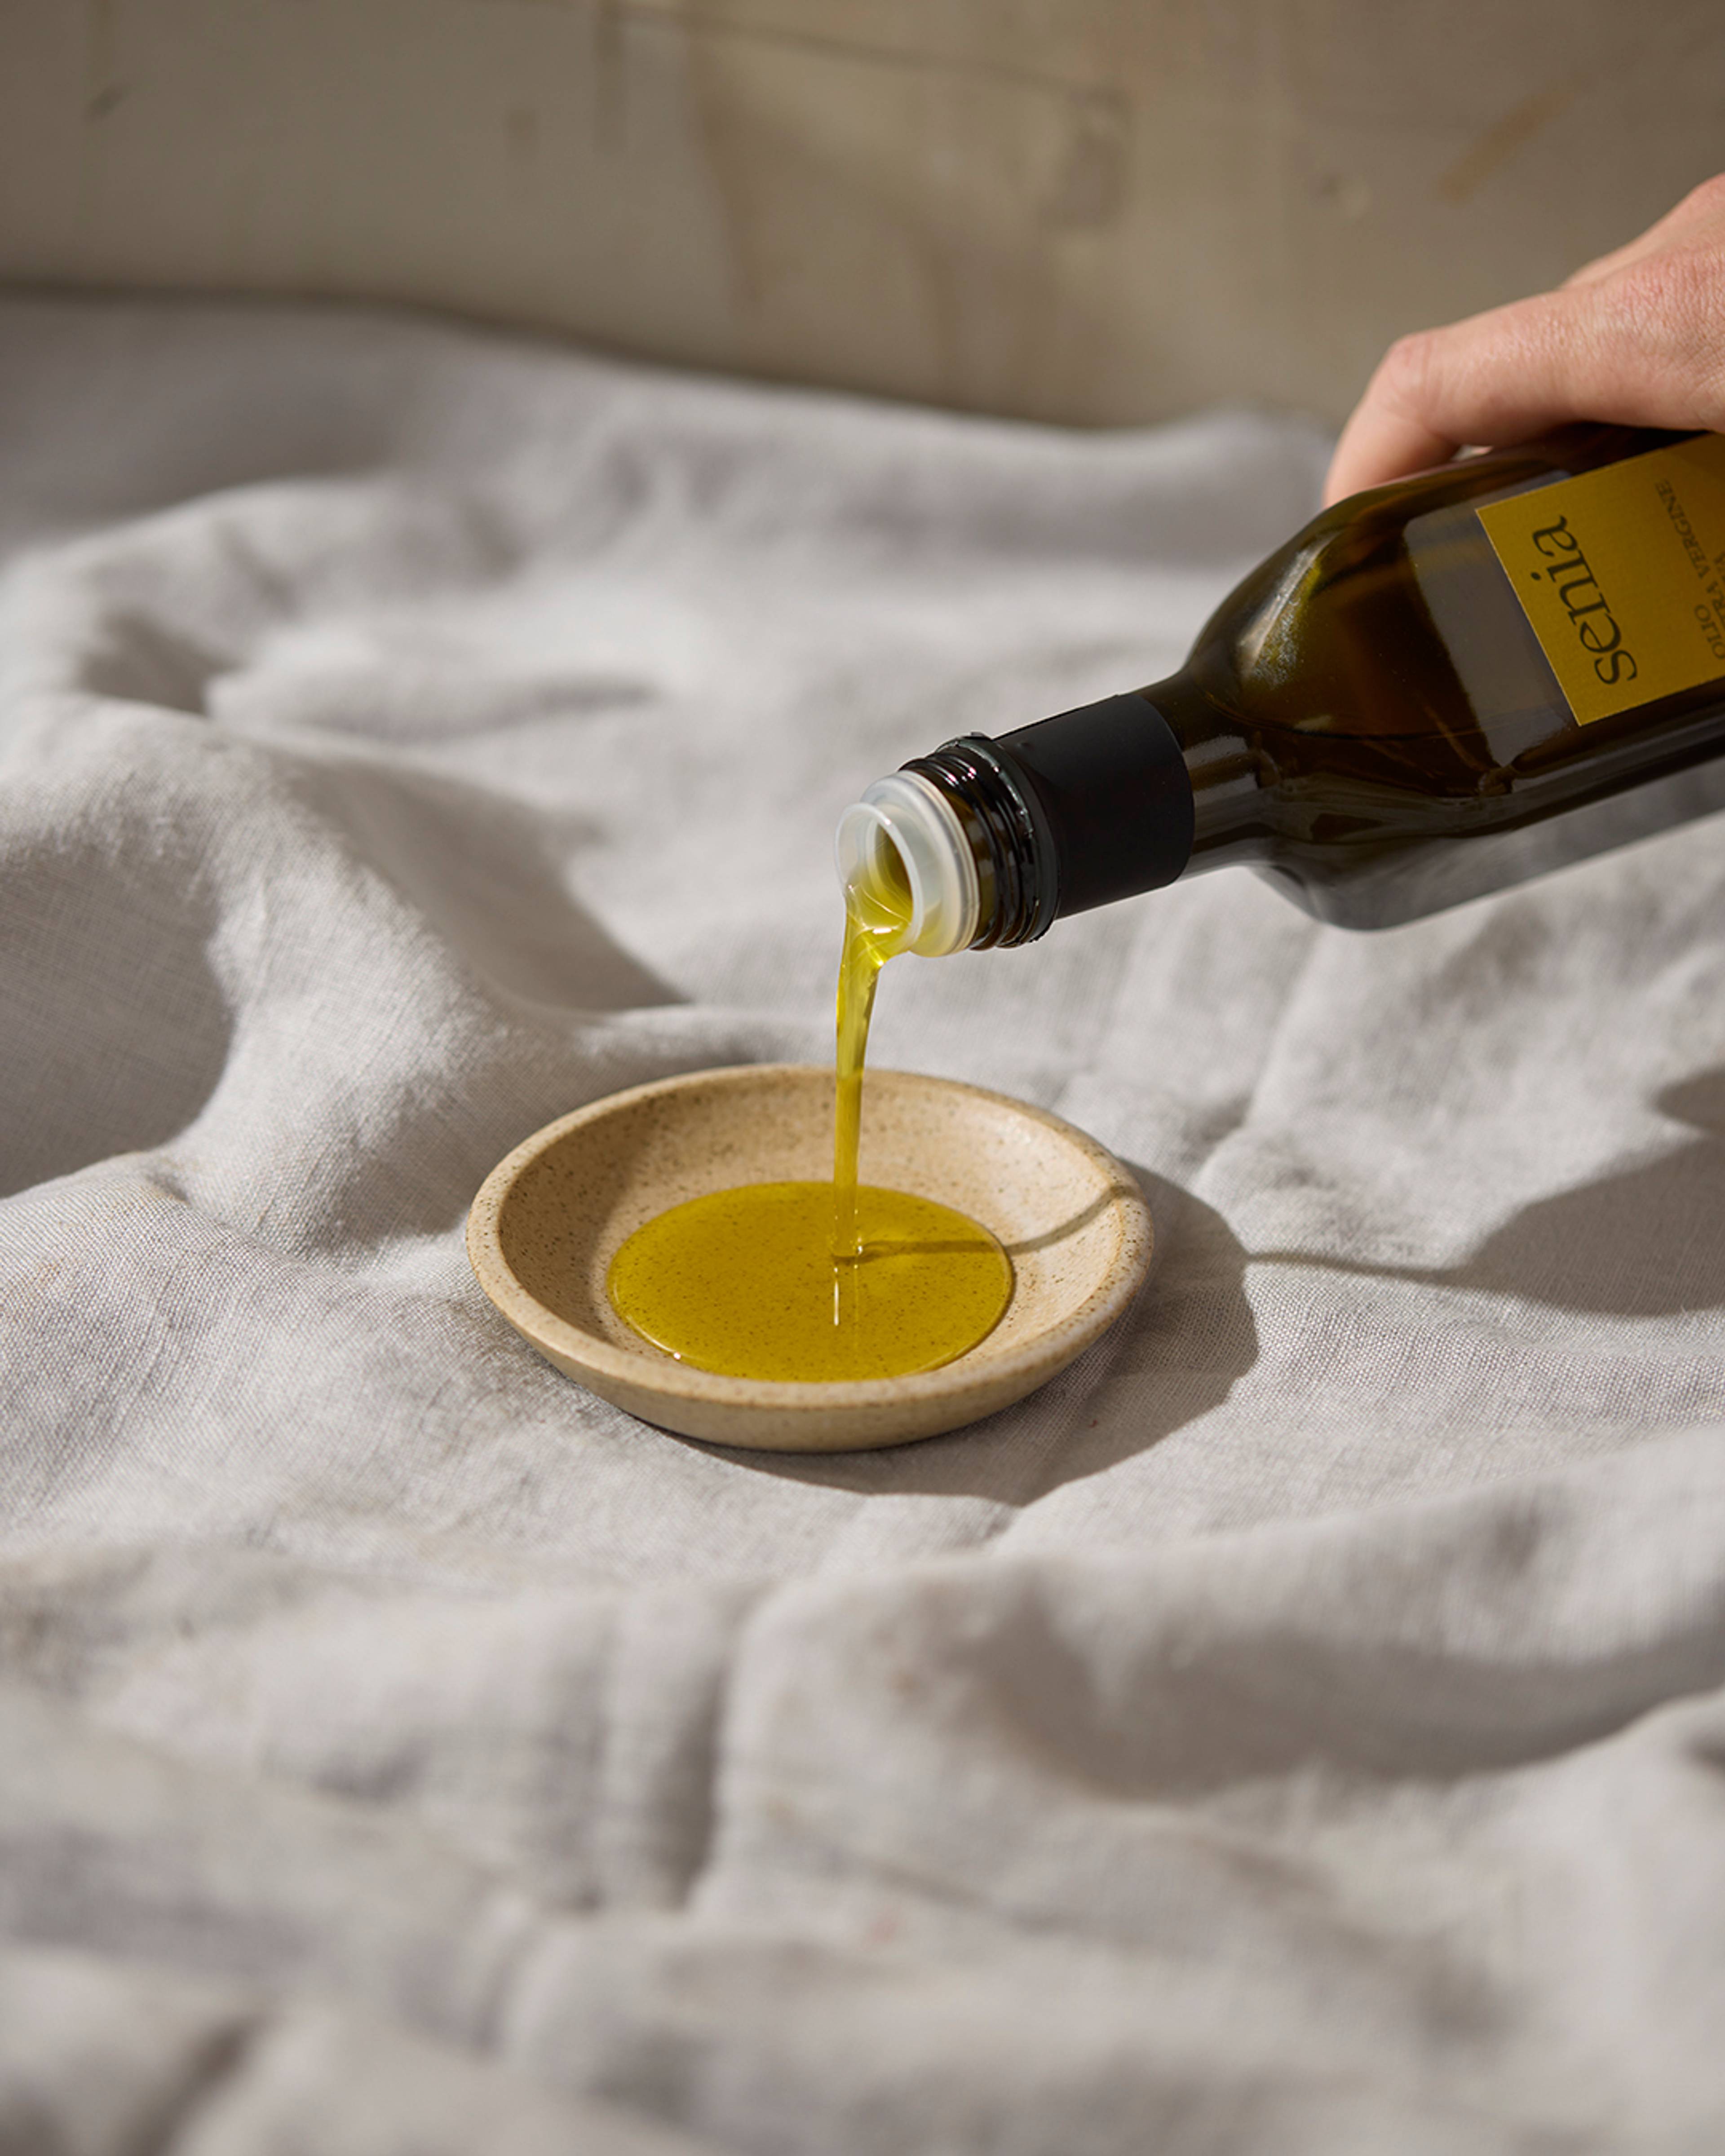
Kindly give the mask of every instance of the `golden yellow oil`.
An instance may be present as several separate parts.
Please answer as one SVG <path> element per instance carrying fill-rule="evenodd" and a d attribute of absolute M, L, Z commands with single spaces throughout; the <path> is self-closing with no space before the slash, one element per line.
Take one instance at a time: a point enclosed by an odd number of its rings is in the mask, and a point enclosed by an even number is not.
<path fill-rule="evenodd" d="M 882 848 L 870 863 L 870 874 L 846 889 L 846 916 L 837 993 L 836 1065 L 834 1177 L 832 1194 L 833 1249 L 835 1257 L 855 1256 L 859 1245 L 855 1211 L 863 1074 L 867 1041 L 880 968 L 902 947 L 911 920 L 911 896 L 896 851 Z"/>
<path fill-rule="evenodd" d="M 882 848 L 865 881 L 849 890 L 838 993 L 834 1179 L 742 1185 L 686 1202 L 652 1219 L 624 1241 L 612 1260 L 606 1286 L 614 1308 L 637 1332 L 675 1358 L 715 1373 L 777 1381 L 839 1382 L 906 1375 L 939 1367 L 978 1343 L 1000 1320 L 1013 1293 L 1012 1265 L 997 1240 L 979 1224 L 937 1201 L 857 1182 L 862 1082 L 869 1028 L 880 967 L 903 946 L 911 920 L 911 895 L 896 852 Z"/>
<path fill-rule="evenodd" d="M 993 1236 L 958 1212 L 928 1199 L 866 1185 L 853 1191 L 853 1219 L 860 1249 L 849 1259 L 835 1259 L 832 1246 L 833 1188 L 825 1182 L 782 1182 L 742 1186 L 697 1198 L 655 1217 L 625 1241 L 614 1259 L 607 1286 L 615 1308 L 639 1333 L 678 1358 L 711 1372 L 757 1379 L 835 1382 L 906 1374 L 940 1366 L 975 1343 L 997 1323 L 1011 1291 L 1010 1263 Z"/>

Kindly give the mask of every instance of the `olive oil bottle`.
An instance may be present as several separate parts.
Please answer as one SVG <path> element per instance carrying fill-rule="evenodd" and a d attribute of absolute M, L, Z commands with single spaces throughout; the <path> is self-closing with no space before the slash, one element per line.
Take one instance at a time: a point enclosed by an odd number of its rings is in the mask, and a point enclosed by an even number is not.
<path fill-rule="evenodd" d="M 1183 669 L 1167 680 L 997 737 L 960 737 L 870 787 L 840 820 L 838 863 L 848 891 L 908 883 L 912 915 L 901 946 L 927 955 L 1034 941 L 1059 918 L 1230 863 L 1250 865 L 1318 919 L 1358 929 L 1395 926 L 1725 805 L 1725 438 L 1583 426 L 1522 447 L 1480 454 L 1354 497 L 1326 511 L 1245 579 L 1210 619 Z"/>

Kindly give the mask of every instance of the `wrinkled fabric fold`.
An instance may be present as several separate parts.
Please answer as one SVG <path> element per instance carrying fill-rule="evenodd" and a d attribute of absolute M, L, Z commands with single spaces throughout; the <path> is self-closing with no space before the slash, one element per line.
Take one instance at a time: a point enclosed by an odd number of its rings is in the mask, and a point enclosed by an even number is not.
<path fill-rule="evenodd" d="M 1152 1282 L 1122 1324 L 1041 1393 L 970 1430 L 895 1451 L 796 1460 L 685 1444 L 598 1402 L 532 1355 L 478 1293 L 462 1252 L 465 1208 L 495 1161 L 549 1119 L 625 1086 L 706 1065 L 829 1056 L 839 926 L 829 834 L 866 781 L 954 733 L 1002 731 L 1168 673 L 1211 605 L 1315 506 L 1326 443 L 1296 421 L 1230 413 L 1153 432 L 1085 435 L 696 378 L 384 311 L 18 296 L 0 312 L 0 2147 L 183 2156 L 745 2150 L 767 2156 L 1281 2156 L 1712 2151 L 1725 2131 L 1725 851 L 1711 822 L 1375 939 L 1318 928 L 1240 871 L 1071 920 L 1029 950 L 894 964 L 882 982 L 874 1054 L 1055 1107 L 1131 1164 L 1157 1224 Z"/>

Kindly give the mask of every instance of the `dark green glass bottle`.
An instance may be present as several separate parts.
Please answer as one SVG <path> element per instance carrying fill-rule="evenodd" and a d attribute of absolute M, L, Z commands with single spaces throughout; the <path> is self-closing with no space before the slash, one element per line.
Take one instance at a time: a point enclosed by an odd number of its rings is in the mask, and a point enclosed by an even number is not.
<path fill-rule="evenodd" d="M 1591 426 L 1475 457 L 1356 496 L 1324 512 L 1245 579 L 1209 620 L 1183 669 L 1166 680 L 1001 735 L 954 739 L 870 788 L 840 823 L 839 866 L 847 884 L 886 870 L 911 884 L 916 911 L 908 947 L 928 953 L 1032 941 L 1060 917 L 1225 865 L 1250 865 L 1318 919 L 1360 929 L 1397 925 L 1725 805 L 1725 660 L 1707 656 L 1703 589 L 1678 583 L 1708 574 L 1705 517 L 1653 506 L 1671 554 L 1651 566 L 1664 635 L 1684 637 L 1685 685 L 1581 723 L 1556 670 L 1565 654 L 1533 621 L 1479 511 L 1638 457 L 1636 514 L 1665 465 L 1648 453 L 1698 440 L 1725 454 L 1721 439 Z M 1556 618 L 1584 661 L 1617 627 L 1584 558 Z M 1574 542 L 1559 491 L 1528 562 Z M 1712 531 L 1725 576 L 1725 527 Z"/>

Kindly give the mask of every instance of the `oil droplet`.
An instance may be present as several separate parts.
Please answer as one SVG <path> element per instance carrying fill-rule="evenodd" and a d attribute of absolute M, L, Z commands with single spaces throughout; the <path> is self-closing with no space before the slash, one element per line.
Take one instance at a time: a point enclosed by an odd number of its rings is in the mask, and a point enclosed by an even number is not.
<path fill-rule="evenodd" d="M 835 1262 L 832 1250 L 833 1188 L 825 1182 L 783 1182 L 743 1186 L 695 1199 L 651 1219 L 623 1243 L 608 1269 L 608 1292 L 625 1322 L 664 1351 L 708 1372 L 761 1379 L 837 1383 L 906 1374 L 937 1368 L 973 1346 L 999 1322 L 1013 1292 L 1012 1265 L 993 1235 L 956 1210 L 925 1198 L 863 1184 L 853 1193 L 856 1252 Z"/>

